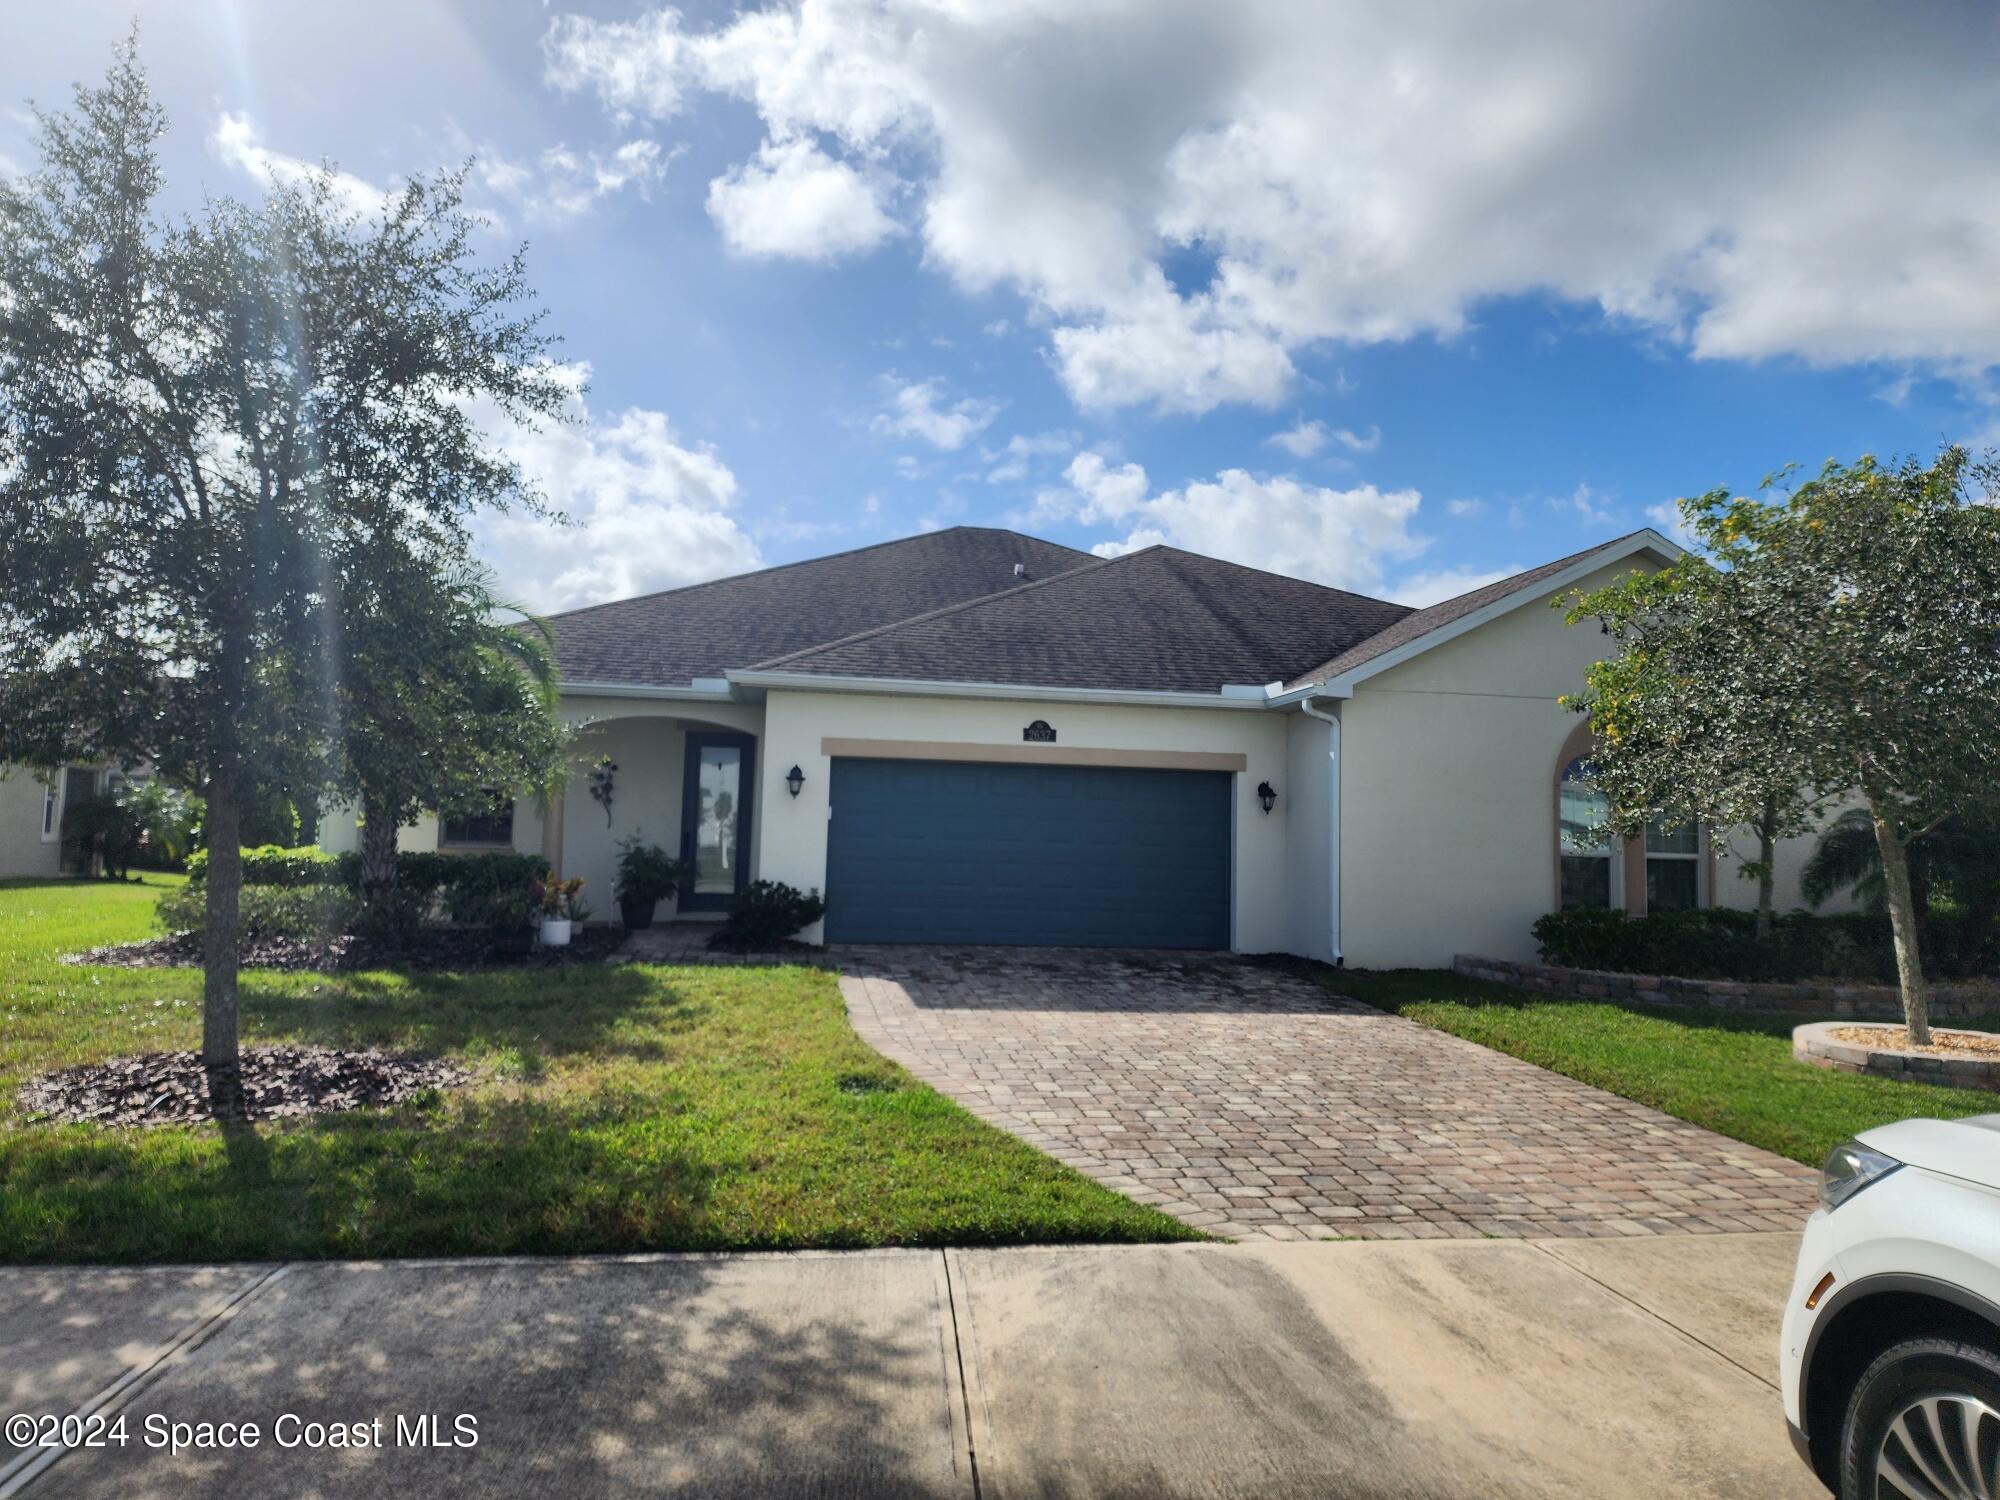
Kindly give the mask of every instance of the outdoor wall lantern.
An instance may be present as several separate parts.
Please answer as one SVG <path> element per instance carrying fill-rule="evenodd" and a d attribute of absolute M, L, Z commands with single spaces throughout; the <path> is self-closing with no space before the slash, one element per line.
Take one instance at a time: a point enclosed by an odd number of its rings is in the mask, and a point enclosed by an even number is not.
<path fill-rule="evenodd" d="M 1263 811 L 1268 815 L 1272 811 L 1278 794 L 1267 780 L 1259 783 L 1256 794 Z"/>
<path fill-rule="evenodd" d="M 796 763 L 787 773 L 785 779 L 791 795 L 794 799 L 799 796 L 805 779 L 802 769 Z"/>

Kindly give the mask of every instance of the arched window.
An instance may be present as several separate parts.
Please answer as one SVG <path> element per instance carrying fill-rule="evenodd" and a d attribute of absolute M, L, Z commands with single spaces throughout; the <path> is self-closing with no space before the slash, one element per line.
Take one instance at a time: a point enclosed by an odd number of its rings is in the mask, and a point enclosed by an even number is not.
<path fill-rule="evenodd" d="M 1593 768 L 1587 758 L 1579 755 L 1566 762 L 1558 779 L 1558 843 L 1561 908 L 1610 908 L 1621 904 L 1619 847 L 1608 829 L 1609 799 L 1594 785 Z"/>

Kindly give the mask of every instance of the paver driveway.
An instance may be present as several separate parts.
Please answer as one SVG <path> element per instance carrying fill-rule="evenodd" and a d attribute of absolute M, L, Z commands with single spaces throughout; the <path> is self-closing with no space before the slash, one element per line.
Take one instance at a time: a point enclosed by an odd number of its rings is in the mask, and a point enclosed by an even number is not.
<path fill-rule="evenodd" d="M 863 1038 L 972 1110 L 1118 1190 L 1219 1234 L 1244 1237 L 1609 1236 L 1681 1231 L 1796 1230 L 1813 1202 L 1816 1176 L 1807 1168 L 1521 1061 L 1348 1000 L 1279 969 L 1221 955 L 1093 950 L 852 946 L 838 950 L 848 1011 Z"/>

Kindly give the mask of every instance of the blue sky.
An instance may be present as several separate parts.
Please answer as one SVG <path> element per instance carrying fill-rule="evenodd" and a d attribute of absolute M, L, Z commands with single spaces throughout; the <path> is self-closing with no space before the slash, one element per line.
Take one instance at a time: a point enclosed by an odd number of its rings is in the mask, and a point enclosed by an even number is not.
<path fill-rule="evenodd" d="M 1347 587 L 1423 602 L 1647 523 L 1676 495 L 1834 456 L 1912 451 L 2000 434 L 2000 113 L 1994 102 L 1997 14 L 1987 6 L 1685 5 L 1365 8 L 1313 1 L 804 0 L 755 8 L 534 3 L 275 5 L 229 0 L 40 7 L 0 55 L 0 172 L 34 159 L 26 100 L 60 104 L 73 80 L 97 77 L 136 9 L 145 60 L 174 124 L 165 152 L 173 198 L 242 193 L 324 156 L 340 165 L 362 204 L 406 174 L 477 157 L 471 192 L 498 254 L 518 238 L 580 383 L 579 428 L 543 435 L 495 430 L 579 523 L 565 531 L 492 523 L 481 540 L 511 594 L 542 608 L 566 607 L 959 523 L 1010 525 L 1103 552 L 1163 540 Z"/>

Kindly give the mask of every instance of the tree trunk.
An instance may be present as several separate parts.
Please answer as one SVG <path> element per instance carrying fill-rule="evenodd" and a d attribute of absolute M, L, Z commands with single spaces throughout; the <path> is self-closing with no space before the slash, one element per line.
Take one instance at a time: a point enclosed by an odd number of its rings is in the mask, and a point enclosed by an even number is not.
<path fill-rule="evenodd" d="M 1868 793 L 1868 806 L 1877 837 L 1893 934 L 1908 1040 L 1913 1047 L 1930 1043 L 1927 988 L 1920 951 L 1920 925 L 1911 882 L 1907 854 L 1894 809 L 1874 793 Z"/>
<path fill-rule="evenodd" d="M 380 800 L 364 793 L 362 801 L 360 893 L 363 909 L 370 924 L 379 929 L 393 922 L 399 872 L 397 856 L 397 822 Z"/>
<path fill-rule="evenodd" d="M 1760 848 L 1758 882 L 1758 903 L 1756 915 L 1755 934 L 1759 941 L 1768 941 L 1772 935 L 1775 873 L 1775 839 L 1777 812 L 1775 804 L 1766 801 L 1759 824 L 1759 838 Z"/>
<path fill-rule="evenodd" d="M 207 867 L 203 948 L 204 981 L 203 1062 L 209 1069 L 234 1069 L 238 1064 L 238 973 L 240 925 L 241 860 L 240 845 L 241 811 L 235 790 L 218 783 L 209 789 L 206 810 Z"/>

